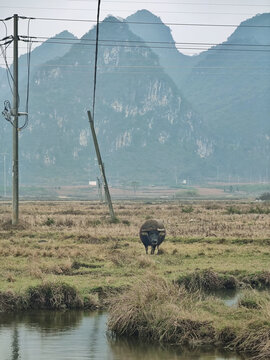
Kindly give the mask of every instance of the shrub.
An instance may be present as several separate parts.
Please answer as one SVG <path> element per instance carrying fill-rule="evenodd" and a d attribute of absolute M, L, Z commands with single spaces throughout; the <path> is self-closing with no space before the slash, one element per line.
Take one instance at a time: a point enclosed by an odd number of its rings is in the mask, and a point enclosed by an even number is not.
<path fill-rule="evenodd" d="M 109 223 L 113 224 L 117 224 L 121 221 L 116 217 L 112 218 L 114 219 L 110 218 Z"/>
<path fill-rule="evenodd" d="M 259 200 L 266 201 L 270 201 L 270 192 L 266 192 L 262 194 L 258 197 Z"/>
<path fill-rule="evenodd" d="M 227 208 L 226 211 L 227 214 L 240 214 L 242 213 L 241 210 L 236 208 L 232 206 L 231 206 Z"/>
<path fill-rule="evenodd" d="M 175 196 L 177 197 L 175 198 L 180 198 L 184 197 L 182 198 L 191 197 L 198 197 L 199 195 L 198 190 L 196 189 L 189 189 L 180 191 L 176 192 Z"/>
<path fill-rule="evenodd" d="M 86 225 L 89 226 L 95 227 L 100 225 L 103 223 L 98 219 L 90 220 L 89 218 L 86 222 Z"/>
<path fill-rule="evenodd" d="M 180 277 L 177 281 L 178 284 L 181 285 L 183 284 L 188 291 L 213 291 L 223 289 L 234 289 L 238 287 L 238 282 L 235 277 L 231 276 L 220 275 L 212 270 L 210 269 L 206 269 L 201 271 L 196 271 L 190 274 L 183 277 Z"/>
<path fill-rule="evenodd" d="M 63 283 L 45 283 L 34 287 L 30 287 L 27 292 L 29 300 L 30 307 L 36 309 L 52 309 L 75 308 L 83 308 L 83 303 L 78 294 L 75 288 L 67 284 Z"/>
<path fill-rule="evenodd" d="M 45 220 L 44 225 L 50 226 L 55 224 L 55 220 L 49 217 L 48 217 L 46 221 Z"/>
<path fill-rule="evenodd" d="M 268 214 L 270 213 L 270 209 L 269 208 L 256 206 L 257 207 L 251 207 L 248 211 L 248 213 L 255 214 Z"/>
<path fill-rule="evenodd" d="M 128 220 L 122 220 L 122 223 L 125 225 L 130 226 L 130 221 Z"/>
<path fill-rule="evenodd" d="M 194 208 L 192 206 L 188 206 L 186 207 L 182 207 L 181 210 L 183 213 L 190 213 L 194 211 Z"/>
<path fill-rule="evenodd" d="M 0 292 L 0 312 L 23 310 L 27 308 L 27 299 L 21 295 L 15 294 L 13 291 L 9 290 L 5 292 Z"/>

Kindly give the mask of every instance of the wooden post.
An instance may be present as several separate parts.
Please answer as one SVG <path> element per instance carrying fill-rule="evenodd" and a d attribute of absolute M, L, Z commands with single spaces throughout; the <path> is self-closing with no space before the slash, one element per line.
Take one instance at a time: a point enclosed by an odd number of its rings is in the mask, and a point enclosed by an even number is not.
<path fill-rule="evenodd" d="M 112 221 L 116 221 L 116 218 L 113 207 L 109 190 L 106 177 L 105 174 L 104 165 L 102 161 L 98 143 L 95 131 L 94 124 L 91 114 L 92 113 L 88 110 L 87 112 L 93 139 L 97 157 L 100 169 L 103 182 L 105 195 L 108 205 L 110 214 Z"/>

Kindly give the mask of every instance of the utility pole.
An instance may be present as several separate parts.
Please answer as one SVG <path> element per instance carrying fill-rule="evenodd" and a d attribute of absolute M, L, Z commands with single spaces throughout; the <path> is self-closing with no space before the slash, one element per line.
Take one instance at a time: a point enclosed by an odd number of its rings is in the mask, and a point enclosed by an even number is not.
<path fill-rule="evenodd" d="M 19 171 L 18 164 L 19 166 L 18 151 L 18 15 L 14 13 L 13 21 L 14 19 L 14 38 L 13 43 L 14 47 L 13 48 L 13 104 L 12 113 L 14 118 L 13 123 L 13 166 L 12 170 L 13 182 L 13 189 L 12 206 L 13 210 L 12 215 L 12 224 L 17 226 L 19 219 Z"/>
<path fill-rule="evenodd" d="M 116 218 L 113 207 L 109 190 L 106 177 L 105 174 L 104 165 L 102 161 L 98 143 L 94 127 L 94 123 L 91 114 L 91 113 L 88 109 L 87 113 L 89 121 L 95 148 L 97 157 L 102 177 L 104 188 L 105 195 L 108 205 L 110 214 L 112 221 L 116 221 Z"/>
<path fill-rule="evenodd" d="M 97 178 L 98 194 L 100 202 L 103 203 L 102 187 L 102 185 L 101 178 L 100 180 L 98 176 Z"/>

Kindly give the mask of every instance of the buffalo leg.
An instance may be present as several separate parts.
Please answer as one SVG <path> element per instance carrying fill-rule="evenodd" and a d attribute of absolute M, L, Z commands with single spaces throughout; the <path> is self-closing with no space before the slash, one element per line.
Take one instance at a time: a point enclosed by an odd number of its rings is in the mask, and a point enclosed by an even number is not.
<path fill-rule="evenodd" d="M 147 255 L 148 253 L 148 246 L 145 246 L 145 249 Z"/>

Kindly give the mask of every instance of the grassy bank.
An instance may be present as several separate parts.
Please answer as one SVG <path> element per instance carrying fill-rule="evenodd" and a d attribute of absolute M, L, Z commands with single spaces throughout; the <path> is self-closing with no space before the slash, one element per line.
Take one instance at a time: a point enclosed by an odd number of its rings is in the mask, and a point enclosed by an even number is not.
<path fill-rule="evenodd" d="M 269 340 L 270 330 L 270 297 L 268 293 L 257 293 L 253 291 L 246 291 L 238 301 L 238 307 L 232 308 L 226 307 L 222 301 L 212 296 L 199 292 L 188 292 L 185 288 L 174 285 L 166 280 L 147 274 L 146 280 L 138 282 L 130 289 L 115 299 L 111 305 L 110 310 L 109 329 L 119 336 L 137 337 L 146 341 L 192 347 L 210 345 L 241 352 L 249 353 L 253 359 L 270 359 L 270 344 Z"/>

